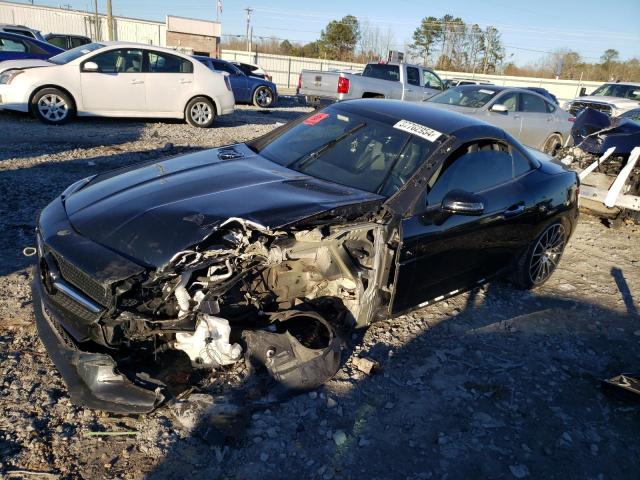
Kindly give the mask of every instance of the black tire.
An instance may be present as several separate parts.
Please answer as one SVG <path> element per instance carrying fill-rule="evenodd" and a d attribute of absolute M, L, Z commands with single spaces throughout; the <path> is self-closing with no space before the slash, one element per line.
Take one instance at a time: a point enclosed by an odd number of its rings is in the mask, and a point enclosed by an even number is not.
<path fill-rule="evenodd" d="M 520 256 L 517 260 L 515 266 L 512 279 L 513 283 L 519 288 L 527 290 L 541 286 L 551 277 L 561 259 L 568 238 L 566 229 L 561 222 L 555 222 L 547 226 L 543 231 Z"/>
<path fill-rule="evenodd" d="M 554 157 L 557 156 L 558 152 L 562 149 L 563 145 L 563 139 L 561 134 L 553 133 L 547 138 L 543 147 L 543 152 Z"/>
<path fill-rule="evenodd" d="M 256 106 L 262 108 L 268 108 L 272 106 L 275 100 L 274 92 L 268 87 L 264 86 L 260 86 L 254 91 L 252 103 Z"/>
<path fill-rule="evenodd" d="M 216 114 L 216 111 L 214 103 L 206 97 L 196 97 L 189 101 L 185 109 L 185 120 L 189 125 L 200 128 L 208 128 L 212 126 L 214 122 Z"/>
<path fill-rule="evenodd" d="M 76 112 L 75 104 L 72 97 L 60 89 L 52 87 L 40 90 L 32 97 L 30 107 L 34 116 L 44 123 L 52 125 L 60 125 L 68 122 L 75 116 Z"/>

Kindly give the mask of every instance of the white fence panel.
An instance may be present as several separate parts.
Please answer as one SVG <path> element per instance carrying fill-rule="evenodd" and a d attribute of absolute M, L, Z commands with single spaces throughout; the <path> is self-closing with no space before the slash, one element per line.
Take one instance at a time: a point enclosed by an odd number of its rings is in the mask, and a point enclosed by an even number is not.
<path fill-rule="evenodd" d="M 364 64 L 326 60 L 311 58 L 295 57 L 230 50 L 222 50 L 222 59 L 236 61 L 261 65 L 272 77 L 275 83 L 282 88 L 296 88 L 299 74 L 303 69 L 325 71 L 335 69 L 347 69 L 360 70 L 364 69 Z M 597 82 L 570 80 L 559 80 L 543 78 L 479 74 L 460 72 L 436 71 L 442 79 L 453 78 L 472 78 L 484 80 L 497 85 L 507 85 L 519 87 L 535 86 L 545 88 L 555 95 L 561 102 L 576 97 L 584 86 L 589 93 L 603 82 Z"/>

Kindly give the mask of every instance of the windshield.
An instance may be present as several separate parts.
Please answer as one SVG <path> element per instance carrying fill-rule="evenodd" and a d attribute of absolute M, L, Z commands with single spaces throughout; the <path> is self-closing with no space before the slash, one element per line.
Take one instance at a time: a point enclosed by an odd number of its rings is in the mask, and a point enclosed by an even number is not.
<path fill-rule="evenodd" d="M 631 99 L 640 101 L 640 86 L 629 85 L 619 84 L 604 84 L 597 89 L 591 94 L 594 96 L 607 96 Z"/>
<path fill-rule="evenodd" d="M 104 45 L 99 43 L 89 43 L 91 44 L 82 45 L 59 54 L 52 57 L 48 59 L 49 62 L 54 63 L 60 65 L 66 64 L 91 52 L 104 47 Z"/>
<path fill-rule="evenodd" d="M 324 180 L 384 196 L 390 196 L 406 183 L 416 170 L 434 151 L 438 144 L 416 137 L 389 124 L 381 122 L 332 106 L 302 119 L 263 145 L 263 140 L 248 145 L 267 159 L 296 171 Z"/>
<path fill-rule="evenodd" d="M 429 102 L 474 108 L 480 108 L 486 104 L 498 93 L 497 91 L 486 87 L 470 86 L 453 87 L 426 100 Z"/>

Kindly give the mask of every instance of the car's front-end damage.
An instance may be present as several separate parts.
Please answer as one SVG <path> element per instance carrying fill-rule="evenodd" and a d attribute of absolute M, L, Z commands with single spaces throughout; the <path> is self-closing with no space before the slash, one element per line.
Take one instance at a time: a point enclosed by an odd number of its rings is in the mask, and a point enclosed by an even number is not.
<path fill-rule="evenodd" d="M 190 372 L 206 372 L 244 361 L 263 367 L 276 381 L 291 391 L 315 388 L 334 375 L 339 367 L 340 345 L 338 332 L 342 326 L 367 325 L 374 317 L 387 315 L 392 291 L 394 257 L 397 232 L 385 221 L 378 200 L 329 209 L 274 229 L 245 218 L 231 217 L 200 226 L 201 240 L 169 255 L 164 263 L 153 266 L 80 233 L 67 212 L 64 194 L 42 211 L 37 228 L 39 262 L 33 288 L 38 331 L 75 402 L 93 408 L 122 413 L 149 412 L 178 393 L 161 370 L 174 368 L 176 363 L 186 364 Z"/>

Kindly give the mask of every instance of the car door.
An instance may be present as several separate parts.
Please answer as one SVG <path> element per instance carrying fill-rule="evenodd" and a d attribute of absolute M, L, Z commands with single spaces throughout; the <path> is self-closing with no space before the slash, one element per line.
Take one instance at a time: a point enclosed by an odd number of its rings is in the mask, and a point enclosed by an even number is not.
<path fill-rule="evenodd" d="M 488 140 L 463 146 L 450 156 L 428 182 L 421 208 L 403 220 L 401 226 L 402 243 L 398 260 L 398 275 L 393 310 L 397 313 L 424 302 L 437 299 L 474 286 L 507 266 L 528 241 L 534 216 L 534 210 L 522 180 L 531 170 L 531 165 L 523 169 L 520 156 L 516 167 L 511 146 L 503 142 Z M 442 211 L 441 204 L 446 195 L 455 189 L 478 194 L 485 208 L 477 215 L 450 214 Z"/>
<path fill-rule="evenodd" d="M 405 79 L 403 100 L 408 101 L 413 101 L 415 102 L 423 100 L 423 89 L 421 83 L 420 68 L 409 66 L 405 66 Z"/>
<path fill-rule="evenodd" d="M 519 139 L 522 143 L 530 147 L 538 149 L 542 148 L 547 138 L 554 130 L 554 115 L 547 112 L 546 101 L 540 96 L 536 94 L 520 92 L 520 107 L 522 118 L 522 124 L 521 133 Z"/>
<path fill-rule="evenodd" d="M 181 115 L 184 111 L 187 101 L 191 98 L 194 87 L 194 81 L 193 64 L 188 60 L 173 54 L 151 50 L 145 50 L 146 80 L 146 96 L 147 110 L 150 114 L 159 115 Z"/>
<path fill-rule="evenodd" d="M 211 60 L 215 70 L 225 72 L 229 74 L 229 78 L 235 99 L 239 102 L 251 102 L 251 95 L 249 80 L 245 74 L 234 66 L 223 61 L 215 60 Z"/>
<path fill-rule="evenodd" d="M 88 112 L 121 114 L 146 112 L 145 75 L 143 71 L 143 50 L 137 49 L 124 48 L 111 50 L 93 56 L 84 61 L 80 67 L 80 76 L 82 95 L 83 110 Z M 98 71 L 87 71 L 85 65 L 90 62 L 95 63 L 98 67 Z"/>
<path fill-rule="evenodd" d="M 519 108 L 519 96 L 517 92 L 512 91 L 508 91 L 502 93 L 494 98 L 493 102 L 488 103 L 484 116 L 484 120 L 503 129 L 515 138 L 520 139 L 522 124 L 522 117 Z M 507 110 L 503 112 L 499 111 L 494 111 L 490 108 L 499 104 L 504 105 Z M 489 92 L 493 91 L 488 86 L 485 90 Z"/>
<path fill-rule="evenodd" d="M 441 80 L 437 75 L 430 71 L 422 68 L 423 88 L 423 99 L 427 99 L 444 90 L 443 84 Z"/>

